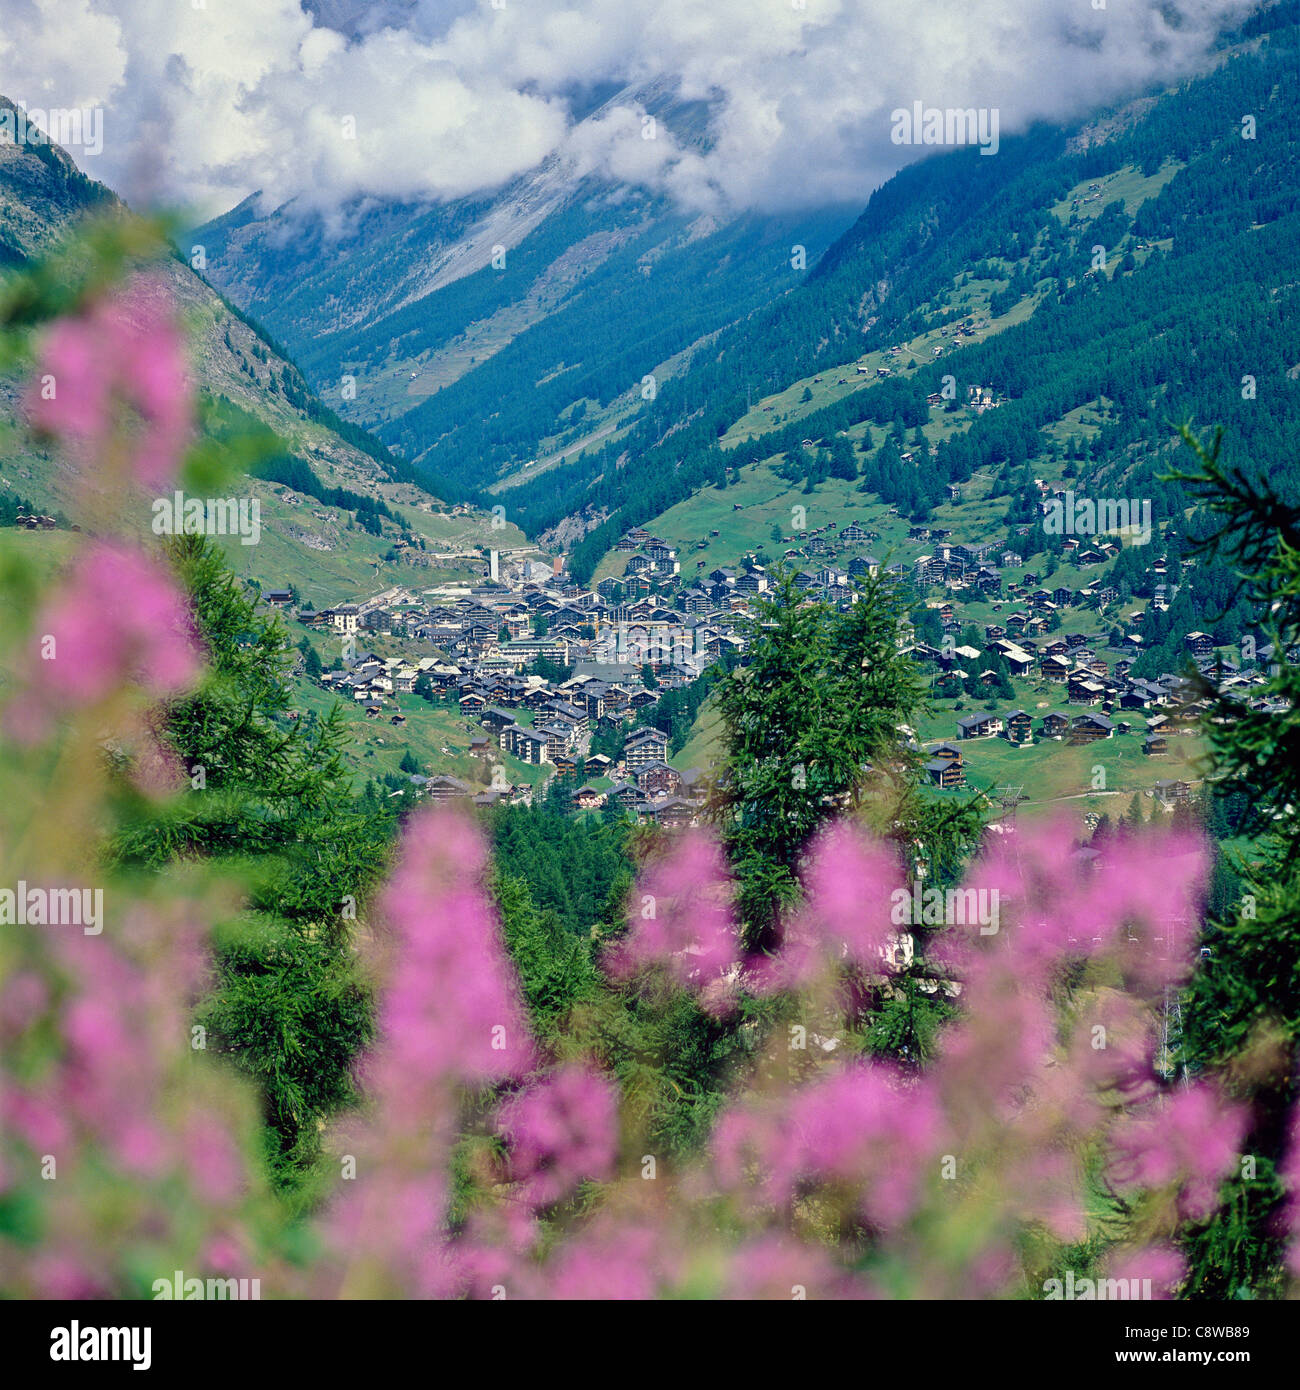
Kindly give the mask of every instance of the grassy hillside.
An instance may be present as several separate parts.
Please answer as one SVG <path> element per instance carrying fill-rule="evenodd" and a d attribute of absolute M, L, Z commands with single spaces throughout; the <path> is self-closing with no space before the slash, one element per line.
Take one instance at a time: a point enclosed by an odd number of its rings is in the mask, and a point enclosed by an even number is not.
<path fill-rule="evenodd" d="M 525 544 L 523 534 L 512 524 L 493 530 L 487 513 L 453 514 L 376 441 L 338 419 L 311 394 L 299 370 L 256 325 L 231 306 L 182 260 L 173 256 L 154 263 L 153 272 L 163 278 L 187 332 L 198 395 L 238 419 L 275 433 L 278 450 L 304 462 L 324 490 L 339 489 L 388 504 L 401 523 L 384 520 L 377 536 L 360 526 L 355 509 L 322 501 L 283 485 L 256 478 L 241 479 L 240 491 L 261 504 L 261 536 L 257 544 L 245 546 L 236 538 L 223 538 L 223 546 L 236 572 L 269 587 L 292 585 L 319 607 L 399 582 L 431 583 L 483 572 L 475 550 Z M 0 282 L 62 248 L 95 216 L 121 219 L 127 212 L 109 191 L 85 178 L 59 148 L 48 145 L 0 145 Z M 74 478 L 60 458 L 35 446 L 17 424 L 23 373 L 0 374 L 0 488 L 76 521 L 77 497 Z M 386 558 L 403 531 L 426 542 L 424 556 L 434 562 L 417 570 Z"/>

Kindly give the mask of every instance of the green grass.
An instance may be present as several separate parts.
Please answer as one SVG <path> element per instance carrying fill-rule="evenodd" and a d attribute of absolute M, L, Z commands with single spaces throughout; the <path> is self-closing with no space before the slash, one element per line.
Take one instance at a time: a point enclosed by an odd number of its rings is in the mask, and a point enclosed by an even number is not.
<path fill-rule="evenodd" d="M 1114 819 L 1126 810 L 1135 792 L 1148 793 L 1157 781 L 1167 779 L 1199 780 L 1192 761 L 1204 745 L 1196 735 L 1169 739 L 1170 754 L 1149 758 L 1141 749 L 1144 726 L 1139 722 L 1132 733 L 1073 747 L 1064 741 L 1045 740 L 1030 746 L 1018 747 L 1001 738 L 961 741 L 968 787 L 984 791 L 1010 786 L 1023 788 L 1025 812 L 1041 814 L 1063 803 L 1080 812 L 1106 812 Z M 960 795 L 957 791 L 936 792 L 941 797 Z M 1159 808 L 1148 807 L 1148 814 L 1159 814 Z"/>
<path fill-rule="evenodd" d="M 708 770 L 720 752 L 721 719 L 714 705 L 706 701 L 696 718 L 688 740 L 678 752 L 669 758 L 670 765 L 683 772 L 696 768 Z"/>
<path fill-rule="evenodd" d="M 731 446 L 805 417 L 856 392 L 869 389 L 877 383 L 876 369 L 887 366 L 894 376 L 908 376 L 931 361 L 960 359 L 961 348 L 951 346 L 939 326 L 902 344 L 899 356 L 891 357 L 886 349 L 875 350 L 843 365 L 828 367 L 813 375 L 794 381 L 781 391 L 758 400 L 721 438 L 722 447 Z M 958 317 L 987 317 L 988 297 L 1001 284 L 983 280 L 957 290 L 933 307 L 933 317 L 943 325 Z M 973 345 L 1027 320 L 1037 307 L 1038 299 L 1029 295 L 966 341 Z M 938 360 L 932 349 L 937 346 L 944 348 Z M 963 412 L 965 426 L 975 417 Z M 807 401 L 801 399 L 806 389 L 811 395 Z M 867 368 L 865 374 L 857 372 L 858 365 Z"/>
<path fill-rule="evenodd" d="M 1127 165 L 1116 172 L 1098 179 L 1087 179 L 1076 186 L 1050 210 L 1064 224 L 1071 217 L 1071 202 L 1075 197 L 1081 200 L 1078 215 L 1081 220 L 1092 221 L 1110 204 L 1122 200 L 1127 215 L 1131 217 L 1144 202 L 1159 195 L 1164 186 L 1171 181 L 1185 165 L 1170 159 L 1154 174 L 1145 177 L 1136 166 Z M 1082 202 L 1089 196 L 1089 188 L 1092 183 L 1100 183 L 1100 196 L 1094 202 Z"/>
<path fill-rule="evenodd" d="M 856 482 L 829 478 L 809 494 L 777 477 L 769 460 L 741 469 L 739 483 L 722 490 L 706 489 L 656 517 L 646 528 L 678 547 L 684 583 L 716 567 L 735 567 L 747 552 L 766 551 L 775 562 L 783 550 L 798 545 L 798 536 L 790 546 L 771 542 L 771 525 L 780 524 L 783 534 L 794 536 L 792 507 L 805 508 L 806 534 L 833 519 L 840 529 L 852 520 L 880 534 L 880 540 L 854 546 L 833 558 L 844 566 L 852 555 L 871 553 L 882 559 L 905 542 L 910 523 L 889 514 L 889 509 L 872 494 L 858 493 Z M 612 551 L 602 559 L 592 582 L 624 572 L 627 553 Z M 826 557 L 813 557 L 799 563 L 800 568 L 817 568 Z M 708 534 L 717 528 L 719 537 Z"/>
<path fill-rule="evenodd" d="M 554 769 L 549 764 L 527 765 L 497 747 L 485 760 L 469 756 L 470 738 L 482 736 L 485 731 L 453 705 L 427 702 L 412 694 L 386 698 L 383 712 L 375 719 L 368 718 L 357 702 L 342 699 L 301 677 L 293 683 L 293 707 L 304 713 L 310 709 L 322 716 L 334 703 L 344 706 L 344 716 L 352 741 L 346 752 L 358 786 L 371 776 L 400 772 L 400 762 L 408 749 L 420 764 L 420 772 L 427 776 L 442 774 L 453 775 L 483 790 L 489 785 L 494 764 L 503 766 L 508 782 L 538 786 Z M 388 721 L 399 710 L 407 719 L 405 726 L 394 726 Z"/>
<path fill-rule="evenodd" d="M 2 527 L 0 531 L 0 564 L 14 562 L 35 570 L 35 577 L 43 585 L 63 566 L 74 552 L 79 538 L 70 531 L 28 531 L 24 528 Z"/>
<path fill-rule="evenodd" d="M 1075 747 L 1062 740 L 1041 740 L 1026 746 L 1014 746 L 1002 738 L 957 741 L 956 718 L 985 709 L 984 702 L 942 700 L 934 702 L 934 711 L 917 722 L 916 736 L 926 750 L 943 741 L 961 746 L 968 783 L 967 790 L 932 791 L 941 798 L 969 796 L 970 790 L 989 791 L 1008 785 L 1023 788 L 1025 814 L 1041 814 L 1062 804 L 1080 813 L 1108 811 L 1112 818 L 1126 810 L 1134 792 L 1148 793 L 1157 781 L 1168 779 L 1200 780 L 1196 761 L 1205 751 L 1204 741 L 1197 735 L 1171 736 L 1167 755 L 1149 756 L 1141 752 L 1147 718 L 1141 710 L 1118 713 L 1115 722 L 1131 722 L 1133 732 Z M 1016 700 L 993 702 L 994 711 L 1003 714 L 1018 706 L 1032 715 L 1037 726 L 1044 715 L 1055 711 L 1072 718 L 1089 707 L 1067 704 L 1065 684 L 1016 680 Z M 720 720 L 712 704 L 704 705 L 682 750 L 669 761 L 682 771 L 691 767 L 710 768 L 720 751 Z M 1151 797 L 1147 815 L 1161 813 Z"/>

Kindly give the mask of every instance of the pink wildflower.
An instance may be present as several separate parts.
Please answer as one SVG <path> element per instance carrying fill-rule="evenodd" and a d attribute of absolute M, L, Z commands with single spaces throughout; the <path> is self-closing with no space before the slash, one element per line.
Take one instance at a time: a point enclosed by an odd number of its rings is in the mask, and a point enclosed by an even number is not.
<path fill-rule="evenodd" d="M 1136 1298 L 1170 1299 L 1187 1274 L 1186 1260 L 1175 1250 L 1165 1245 L 1152 1245 L 1118 1253 L 1106 1264 L 1105 1277 L 1111 1280 L 1124 1280 L 1129 1297 Z"/>
<path fill-rule="evenodd" d="M 125 682 L 133 681 L 153 700 L 178 696 L 192 685 L 200 669 L 198 648 L 187 606 L 165 568 L 136 551 L 98 542 L 82 555 L 56 598 L 38 620 L 35 641 L 39 648 L 27 662 L 26 679 L 7 713 L 12 733 L 29 741 L 44 736 L 51 714 L 96 705 Z"/>
<path fill-rule="evenodd" d="M 1113 1136 L 1112 1176 L 1120 1186 L 1159 1189 L 1178 1184 L 1177 1201 L 1180 1214 L 1192 1220 L 1204 1220 L 1214 1210 L 1220 1185 L 1236 1163 L 1247 1120 L 1241 1106 L 1224 1101 L 1213 1084 L 1203 1083 L 1176 1090 L 1156 1103 L 1142 1117 L 1130 1116 L 1117 1126 Z"/>
<path fill-rule="evenodd" d="M 582 1067 L 564 1067 L 504 1106 L 498 1127 L 511 1144 L 512 1174 L 523 1181 L 529 1198 L 535 1205 L 546 1205 L 562 1198 L 584 1179 L 605 1179 L 612 1172 L 616 1156 L 618 1126 L 615 1090 L 607 1081 Z"/>
<path fill-rule="evenodd" d="M 184 345 L 167 287 L 161 281 L 138 278 L 119 296 L 94 302 L 77 316 L 60 319 L 49 328 L 41 348 L 37 379 L 28 395 L 29 414 L 35 427 L 64 441 L 85 466 L 103 453 L 116 425 L 114 403 L 117 399 L 132 407 L 140 423 L 133 451 L 136 476 L 145 487 L 162 488 L 172 481 L 192 421 L 192 388 L 185 371 Z"/>
<path fill-rule="evenodd" d="M 393 1087 L 395 1096 L 433 1074 L 473 1084 L 501 1080 L 520 1074 L 532 1059 L 532 1043 L 512 967 L 482 881 L 487 862 L 482 838 L 470 823 L 453 813 L 434 810 L 414 816 L 407 825 L 400 860 L 379 900 L 380 913 L 393 929 L 397 945 L 397 969 L 384 998 L 380 1023 L 384 1039 L 377 1085 Z"/>
<path fill-rule="evenodd" d="M 664 965 L 680 984 L 697 992 L 705 1005 L 719 1012 L 727 1006 L 729 990 L 717 988 L 734 980 L 740 968 L 740 946 L 729 906 L 730 884 L 716 842 L 699 832 L 685 832 L 664 856 L 653 863 L 632 895 L 628 934 L 607 953 L 606 966 L 614 976 L 624 978 L 651 964 Z"/>

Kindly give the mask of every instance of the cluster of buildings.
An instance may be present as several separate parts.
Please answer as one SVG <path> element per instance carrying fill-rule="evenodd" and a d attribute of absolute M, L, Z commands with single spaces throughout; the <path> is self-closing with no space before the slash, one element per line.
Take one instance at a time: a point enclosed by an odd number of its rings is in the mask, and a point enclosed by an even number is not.
<path fill-rule="evenodd" d="M 1027 745 L 1042 739 L 1078 745 L 1135 732 L 1130 714 L 1144 719 L 1142 752 L 1150 757 L 1169 753 L 1169 739 L 1194 732 L 1205 707 L 1189 677 L 1167 673 L 1150 680 L 1131 676 L 1132 662 L 1125 656 L 1112 663 L 1092 654 L 1084 637 L 1074 634 L 1052 643 L 1019 645 L 1004 638 L 993 638 L 985 650 L 998 652 L 1016 675 L 1031 675 L 1036 667 L 1039 678 L 1064 684 L 1066 704 L 1082 707 L 1074 714 L 1053 710 L 1037 717 L 1023 710 L 973 712 L 955 720 L 956 743 L 945 743 L 932 750 L 925 768 L 932 782 L 943 788 L 966 784 L 959 742 L 999 737 L 1014 745 Z M 1185 635 L 1185 645 L 1199 672 L 1221 693 L 1241 701 L 1244 707 L 1261 710 L 1274 709 L 1260 690 L 1269 680 L 1261 668 L 1243 669 L 1234 659 L 1216 654 L 1211 637 L 1198 631 Z M 947 672 L 942 679 L 963 681 L 957 688 L 978 697 L 980 685 L 993 686 L 998 674 L 990 670 L 973 678 L 955 664 L 981 655 L 970 648 L 958 647 L 949 652 L 925 649 Z M 1156 784 L 1162 799 L 1181 799 L 1189 783 L 1169 782 L 1167 797 Z"/>
<path fill-rule="evenodd" d="M 321 685 L 360 706 L 370 718 L 407 723 L 395 697 L 415 693 L 456 703 L 468 724 L 483 730 L 471 739 L 469 752 L 493 769 L 487 792 L 451 776 L 411 776 L 420 794 L 436 800 L 467 796 L 482 802 L 531 797 L 532 786 L 513 786 L 503 778 L 502 752 L 530 766 L 546 765 L 557 776 L 582 781 L 571 797 L 576 809 L 591 810 L 615 802 L 643 821 L 672 826 L 694 823 L 703 802 L 703 781 L 698 771 L 681 772 L 668 764 L 668 736 L 645 721 L 664 693 L 689 683 L 716 661 L 743 653 L 744 641 L 735 631 L 752 595 L 768 587 L 763 574 L 716 571 L 691 591 L 630 593 L 606 584 L 590 590 L 569 582 L 563 574 L 540 576 L 530 567 L 506 567 L 496 582 L 442 586 L 417 592 L 403 586 L 319 611 L 296 609 L 299 621 L 338 639 L 340 658 L 319 676 Z M 617 761 L 591 751 L 593 736 L 603 731 L 624 733 L 622 754 Z M 381 656 L 366 646 L 378 636 L 411 644 L 409 655 Z M 293 607 L 289 590 L 272 590 L 263 596 L 278 608 Z M 555 667 L 553 675 L 538 674 L 538 663 Z"/>
<path fill-rule="evenodd" d="M 575 782 L 573 805 L 585 811 L 616 804 L 645 822 L 691 825 L 701 810 L 704 784 L 698 771 L 681 772 L 668 763 L 667 737 L 648 720 L 663 693 L 694 681 L 715 661 L 744 658 L 743 620 L 772 585 L 767 571 L 751 554 L 741 565 L 684 573 L 677 546 L 643 528 L 632 528 L 616 545 L 627 557 L 625 573 L 584 589 L 557 566 L 489 562 L 487 582 L 452 584 L 421 590 L 399 587 L 319 612 L 299 611 L 300 621 L 328 630 L 339 640 L 342 659 L 321 677 L 324 686 L 359 703 L 372 718 L 405 723 L 394 697 L 415 692 L 457 703 L 468 726 L 478 725 L 469 750 L 493 768 L 486 794 L 453 777 L 416 778 L 428 797 L 476 795 L 481 801 L 531 795 L 531 789 L 502 783 L 501 753 Z M 1068 712 L 973 712 L 956 720 L 954 741 L 931 751 L 926 772 L 939 788 L 965 783 L 962 743 L 999 736 L 1016 745 L 1051 740 L 1079 744 L 1133 732 L 1132 716 L 1143 715 L 1143 752 L 1156 757 L 1203 712 L 1180 675 L 1144 680 L 1130 674 L 1143 638 L 1132 631 L 1118 651 L 1080 633 L 1056 636 L 1067 608 L 1103 607 L 1119 599 L 1110 586 L 1072 587 L 1023 570 L 1023 557 L 1005 545 L 957 543 L 942 527 L 913 526 L 908 538 L 928 548 L 908 567 L 892 563 L 887 571 L 953 595 L 932 603 L 945 635 L 963 627 L 962 604 L 969 599 L 1015 605 L 1003 619 L 984 625 L 984 653 L 997 653 L 999 670 L 979 670 L 980 651 L 945 640 L 941 648 L 916 641 L 910 650 L 939 671 L 935 694 L 989 700 L 1003 686 L 1004 672 L 1060 685 Z M 795 585 L 811 598 L 847 604 L 858 577 L 878 573 L 882 563 L 862 549 L 879 536 L 857 524 L 828 524 L 786 537 L 782 561 L 795 567 Z M 1246 701 L 1265 677 L 1216 655 L 1210 635 L 1193 631 L 1185 636 L 1188 655 Z M 1099 563 L 1119 552 L 1104 536 L 1082 543 L 1071 537 L 1064 542 L 1078 564 Z M 377 635 L 412 644 L 410 655 L 380 657 L 358 645 Z M 1166 608 L 1177 591 L 1155 559 L 1152 608 Z M 616 761 L 591 750 L 594 736 L 619 732 L 624 751 Z M 291 595 L 271 592 L 267 600 L 285 606 Z M 1124 627 L 1140 627 L 1141 612 L 1126 616 Z"/>

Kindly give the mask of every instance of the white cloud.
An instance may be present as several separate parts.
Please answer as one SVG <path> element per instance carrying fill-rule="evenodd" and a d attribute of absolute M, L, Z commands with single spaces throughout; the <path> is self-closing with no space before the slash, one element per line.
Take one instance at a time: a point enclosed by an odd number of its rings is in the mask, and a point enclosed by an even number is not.
<path fill-rule="evenodd" d="M 805 0 L 578 0 L 390 0 L 378 5 L 336 0 L 206 0 L 202 9 L 174 0 L 1 0 L 0 92 L 33 105 L 106 105 L 106 151 L 82 166 L 135 198 L 156 193 L 212 212 L 259 188 L 275 203 L 296 197 L 326 209 L 353 197 L 447 198 L 493 187 L 554 154 L 614 179 L 663 188 L 696 205 L 776 206 L 860 200 L 916 151 L 890 144 L 890 111 L 920 101 L 928 106 L 997 108 L 1003 137 L 1037 118 L 1067 118 L 1191 71 L 1221 28 L 1259 7 L 1258 0 L 1118 0 L 1094 10 L 1088 0 Z M 661 115 L 654 140 L 644 139 L 639 93 L 583 122 L 571 116 L 575 90 L 607 82 L 645 85 L 710 105 L 709 144 L 704 148 Z"/>

